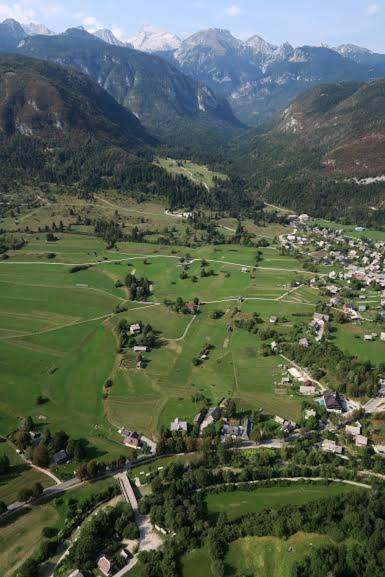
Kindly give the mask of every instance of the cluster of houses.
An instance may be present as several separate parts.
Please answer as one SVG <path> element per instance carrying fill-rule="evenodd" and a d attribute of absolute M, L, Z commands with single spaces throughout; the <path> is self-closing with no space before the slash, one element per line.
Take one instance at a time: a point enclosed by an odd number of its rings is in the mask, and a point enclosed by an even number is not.
<path fill-rule="evenodd" d="M 230 439 L 234 440 L 239 439 L 247 442 L 252 429 L 252 422 L 246 417 L 242 423 L 243 424 L 235 424 L 235 421 L 231 419 L 227 419 L 222 416 L 222 411 L 226 410 L 229 405 L 230 401 L 229 399 L 223 399 L 219 405 L 210 408 L 205 415 L 204 411 L 199 413 L 194 417 L 193 425 L 199 427 L 201 436 L 208 427 L 218 422 L 222 419 L 224 423 L 221 430 L 221 437 L 223 441 Z M 170 429 L 172 432 L 183 433 L 188 433 L 188 422 L 175 418 L 170 425 Z"/>
<path fill-rule="evenodd" d="M 69 460 L 69 456 L 65 450 L 60 450 L 53 454 L 51 459 L 50 466 L 51 468 L 60 465 L 67 463 Z M 42 436 L 40 431 L 34 430 L 30 430 L 28 433 L 30 437 L 32 447 L 36 447 L 40 444 L 42 440 Z M 20 454 L 22 452 L 19 450 L 16 451 Z"/>
<path fill-rule="evenodd" d="M 385 292 L 385 265 L 384 261 L 385 251 L 385 241 L 379 241 L 369 244 L 364 238 L 347 238 L 342 230 L 334 230 L 311 225 L 305 220 L 296 219 L 297 230 L 291 234 L 279 237 L 282 246 L 288 249 L 302 249 L 306 245 L 313 245 L 320 251 L 319 262 L 329 266 L 336 265 L 344 270 L 338 273 L 333 270 L 329 275 L 330 280 L 343 280 L 348 281 L 354 279 L 360 280 L 369 286 L 373 283 L 379 284 Z M 339 291 L 331 286 L 326 287 L 335 299 Z M 364 303 L 360 312 L 364 312 Z M 385 293 L 382 294 L 385 300 Z M 364 296 L 361 300 L 365 300 Z"/>

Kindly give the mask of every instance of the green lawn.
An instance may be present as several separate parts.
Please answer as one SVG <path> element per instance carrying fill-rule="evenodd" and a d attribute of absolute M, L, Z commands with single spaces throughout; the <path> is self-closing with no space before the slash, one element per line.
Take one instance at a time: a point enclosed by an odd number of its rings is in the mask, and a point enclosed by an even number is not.
<path fill-rule="evenodd" d="M 249 537 L 238 540 L 230 544 L 228 553 L 225 559 L 225 577 L 237 577 L 243 575 L 250 577 L 290 577 L 292 568 L 295 562 L 299 560 L 314 547 L 331 544 L 332 540 L 325 535 L 299 533 L 285 540 L 274 537 Z M 182 560 L 183 577 L 214 577 L 210 567 L 210 559 L 206 549 L 192 550 Z"/>
<path fill-rule="evenodd" d="M 237 575 L 246 575 L 254 577 L 290 577 L 292 568 L 295 562 L 301 559 L 315 547 L 331 544 L 332 540 L 325 535 L 299 533 L 286 540 L 280 539 L 273 537 L 250 537 L 239 540 L 231 544 L 226 559 L 228 577 L 234 577 Z"/>
<path fill-rule="evenodd" d="M 279 507 L 286 505 L 298 505 L 328 497 L 343 494 L 352 491 L 352 486 L 340 483 L 336 483 L 328 485 L 317 483 L 308 484 L 299 482 L 294 482 L 288 486 L 281 486 L 264 488 L 260 488 L 250 491 L 240 491 L 226 492 L 215 494 L 208 494 L 207 501 L 209 512 L 216 515 L 222 513 L 226 513 L 230 520 L 235 520 L 249 513 L 256 513 L 266 508 Z"/>

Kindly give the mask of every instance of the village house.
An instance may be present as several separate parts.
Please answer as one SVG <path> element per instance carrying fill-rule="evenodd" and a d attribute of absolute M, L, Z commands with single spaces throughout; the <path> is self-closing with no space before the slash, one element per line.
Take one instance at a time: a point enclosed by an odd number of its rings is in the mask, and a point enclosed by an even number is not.
<path fill-rule="evenodd" d="M 313 316 L 313 320 L 317 322 L 329 322 L 330 318 L 330 316 L 326 314 L 319 313 L 315 312 Z"/>
<path fill-rule="evenodd" d="M 273 341 L 270 346 L 273 353 L 277 353 L 279 349 L 278 347 L 278 343 L 275 341 Z"/>
<path fill-rule="evenodd" d="M 228 438 L 237 439 L 241 439 L 246 441 L 249 440 L 249 436 L 252 428 L 252 423 L 247 417 L 243 422 L 243 424 L 238 426 L 231 425 L 226 423 L 223 427 L 221 433 L 224 439 Z"/>
<path fill-rule="evenodd" d="M 313 409 L 306 409 L 304 415 L 305 420 L 310 419 L 308 418 L 316 417 L 316 411 Z"/>
<path fill-rule="evenodd" d="M 343 450 L 342 446 L 337 445 L 335 441 L 331 440 L 324 440 L 321 445 L 321 449 L 326 452 L 328 452 L 336 454 L 342 454 Z"/>
<path fill-rule="evenodd" d="M 353 425 L 347 425 L 345 428 L 345 432 L 355 437 L 361 434 L 361 424 L 358 422 Z"/>
<path fill-rule="evenodd" d="M 172 423 L 171 421 L 170 430 L 173 432 L 187 432 L 188 428 L 187 422 L 185 421 L 180 421 L 179 418 L 175 418 L 175 419 Z"/>
<path fill-rule="evenodd" d="M 192 303 L 186 303 L 184 307 L 188 313 L 192 314 L 196 314 L 200 310 L 200 306 L 196 304 Z"/>
<path fill-rule="evenodd" d="M 31 439 L 31 444 L 34 446 L 38 445 L 40 443 L 41 437 L 41 432 L 32 430 L 28 432 Z"/>
<path fill-rule="evenodd" d="M 202 422 L 200 427 L 200 431 L 203 432 L 206 428 L 219 420 L 221 416 L 221 412 L 219 408 L 220 407 L 212 407 L 208 412 L 206 416 Z"/>
<path fill-rule="evenodd" d="M 130 334 L 133 335 L 137 335 L 141 333 L 141 327 L 139 323 L 135 323 L 130 326 Z"/>
<path fill-rule="evenodd" d="M 107 577 L 111 574 L 112 568 L 112 562 L 104 555 L 103 555 L 97 560 L 97 565 L 100 571 Z"/>
<path fill-rule="evenodd" d="M 201 412 L 194 417 L 194 425 L 196 425 L 200 426 L 204 418 L 204 414 Z"/>
<path fill-rule="evenodd" d="M 77 569 L 75 570 L 67 576 L 70 577 L 84 577 L 82 572 Z"/>
<path fill-rule="evenodd" d="M 317 392 L 317 390 L 315 386 L 309 385 L 305 385 L 300 387 L 300 394 L 306 396 L 315 396 Z"/>
<path fill-rule="evenodd" d="M 135 432 L 131 432 L 124 429 L 125 430 L 121 430 L 121 433 L 124 438 L 123 440 L 123 444 L 128 447 L 131 448 L 136 449 L 140 448 L 141 444 L 141 436 L 139 433 Z"/>
<path fill-rule="evenodd" d="M 355 442 L 356 446 L 362 447 L 366 447 L 368 444 L 368 438 L 365 436 L 361 435 L 357 435 L 355 439 Z"/>
<path fill-rule="evenodd" d="M 132 555 L 130 552 L 127 548 L 123 548 L 120 552 L 120 558 L 121 556 L 124 560 L 127 565 L 132 557 Z"/>
<path fill-rule="evenodd" d="M 342 403 L 342 399 L 337 391 L 328 390 L 323 392 L 323 401 L 328 412 L 341 413 L 343 412 L 344 408 Z"/>
<path fill-rule="evenodd" d="M 149 350 L 147 346 L 134 346 L 133 349 L 134 352 L 139 353 L 148 352 L 148 350 Z"/>
<path fill-rule="evenodd" d="M 65 450 L 61 450 L 53 455 L 52 462 L 52 466 L 55 466 L 60 465 L 66 463 L 69 459 L 68 455 Z"/>

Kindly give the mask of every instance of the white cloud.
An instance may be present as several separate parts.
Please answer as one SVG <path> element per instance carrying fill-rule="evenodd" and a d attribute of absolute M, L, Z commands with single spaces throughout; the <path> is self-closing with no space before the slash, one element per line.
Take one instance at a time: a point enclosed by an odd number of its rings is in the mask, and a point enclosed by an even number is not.
<path fill-rule="evenodd" d="M 370 16 L 374 16 L 378 14 L 382 11 L 382 5 L 378 3 L 373 3 L 368 6 L 368 13 Z"/>
<path fill-rule="evenodd" d="M 32 20 L 36 17 L 36 13 L 35 9 L 28 5 L 24 3 L 20 2 L 21 3 L 0 3 L 0 21 L 10 18 L 14 19 L 21 22 L 28 22 Z"/>
<path fill-rule="evenodd" d="M 99 29 L 103 28 L 103 26 L 97 18 L 93 16 L 85 16 L 87 17 L 83 18 L 82 23 L 83 24 L 85 28 L 91 32 L 93 32 Z"/>
<path fill-rule="evenodd" d="M 232 17 L 236 17 L 241 15 L 242 14 L 242 10 L 239 5 L 235 4 L 233 4 L 228 7 L 227 7 L 225 12 L 227 16 Z"/>
<path fill-rule="evenodd" d="M 86 14 L 82 12 L 78 12 L 73 15 L 73 17 L 77 22 L 77 24 L 81 24 L 88 31 L 92 33 L 100 29 L 104 28 L 103 24 L 94 16 Z"/>

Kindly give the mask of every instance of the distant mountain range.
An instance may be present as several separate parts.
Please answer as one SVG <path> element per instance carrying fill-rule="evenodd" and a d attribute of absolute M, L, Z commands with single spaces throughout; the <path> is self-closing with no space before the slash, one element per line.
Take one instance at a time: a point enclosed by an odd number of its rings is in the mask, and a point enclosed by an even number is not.
<path fill-rule="evenodd" d="M 295 98 L 303 92 L 316 85 L 344 81 L 368 81 L 385 76 L 385 56 L 357 46 L 348 44 L 333 48 L 314 46 L 294 47 L 287 43 L 277 46 L 256 35 L 245 41 L 237 39 L 228 30 L 212 29 L 200 31 L 183 40 L 171 33 L 146 26 L 139 30 L 138 34 L 124 42 L 107 29 L 96 31 L 93 36 L 115 48 L 134 48 L 150 57 L 152 53 L 173 66 L 166 68 L 166 64 L 159 64 L 159 73 L 153 77 L 154 84 L 158 81 L 154 94 L 158 94 L 161 76 L 166 79 L 164 95 L 169 93 L 172 101 L 175 95 L 175 85 L 170 89 L 169 77 L 181 78 L 176 69 L 184 75 L 177 90 L 183 102 L 175 100 L 172 113 L 169 106 L 160 106 L 156 102 L 153 114 L 149 113 L 148 106 L 143 106 L 137 90 L 135 95 L 127 80 L 132 78 L 132 71 L 127 75 L 127 60 L 118 74 L 119 64 L 112 64 L 111 54 L 99 70 L 93 57 L 92 67 L 86 56 L 82 55 L 74 40 L 71 47 L 67 33 L 55 36 L 47 29 L 38 25 L 22 25 L 11 19 L 0 24 L 0 50 L 17 51 L 57 61 L 87 71 L 121 103 L 128 107 L 146 123 L 169 126 L 169 134 L 175 127 L 175 121 L 168 124 L 174 114 L 178 118 L 184 117 L 188 108 L 188 116 L 200 117 L 203 111 L 207 117 L 219 116 L 222 123 L 234 124 L 223 98 L 228 101 L 235 116 L 246 125 L 255 126 L 273 118 Z M 65 55 L 58 55 L 58 46 L 63 44 L 63 37 L 67 38 Z M 180 90 L 182 84 L 190 84 L 189 95 Z M 154 71 L 154 67 L 148 59 L 148 70 Z M 88 34 L 89 51 L 92 35 Z M 138 57 L 131 54 L 131 59 L 138 61 Z M 73 59 L 68 53 L 73 49 Z M 79 33 L 87 34 L 83 29 Z M 134 74 L 136 82 L 139 76 Z"/>
<path fill-rule="evenodd" d="M 210 138 L 209 132 L 213 135 L 222 131 L 233 131 L 242 124 L 235 118 L 227 101 L 221 97 L 217 97 L 212 90 L 200 82 L 186 76 L 178 69 L 157 56 L 132 49 L 128 47 L 114 46 L 76 27 L 56 36 L 34 36 L 24 37 L 13 50 L 14 53 L 52 61 L 56 63 L 74 68 L 86 73 L 111 94 L 119 103 L 134 113 L 144 126 L 157 137 L 176 145 L 184 142 L 189 143 L 196 137 L 204 142 Z"/>
<path fill-rule="evenodd" d="M 179 49 L 162 53 L 164 57 L 177 66 L 186 74 L 205 83 L 217 93 L 228 99 L 236 116 L 245 124 L 256 125 L 272 118 L 298 95 L 315 85 L 343 81 L 366 81 L 385 76 L 385 54 L 382 58 L 369 52 L 364 52 L 358 48 L 333 49 L 325 47 L 304 46 L 295 48 L 288 43 L 278 47 L 268 43 L 257 35 L 244 42 L 235 38 L 227 30 L 211 29 L 197 33 L 183 41 Z"/>

